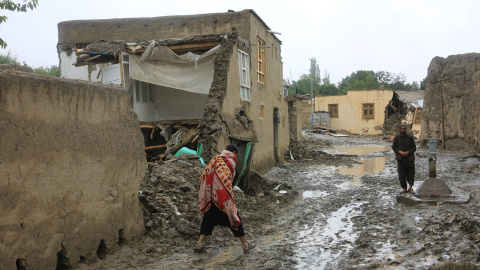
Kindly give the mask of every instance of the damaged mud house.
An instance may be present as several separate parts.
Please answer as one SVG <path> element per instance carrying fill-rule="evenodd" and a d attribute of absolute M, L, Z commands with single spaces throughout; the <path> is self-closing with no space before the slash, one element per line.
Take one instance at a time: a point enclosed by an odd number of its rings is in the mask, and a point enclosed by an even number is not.
<path fill-rule="evenodd" d="M 0 269 L 25 269 L 25 265 L 35 265 L 41 269 L 51 269 L 66 262 L 73 267 L 80 262 L 95 262 L 111 246 L 138 238 L 145 232 L 137 191 L 149 161 L 155 161 L 186 147 L 207 161 L 232 142 L 240 146 L 237 170 L 239 185 L 247 185 L 250 171 L 265 172 L 277 162 L 281 162 L 291 140 L 301 140 L 301 122 L 295 119 L 301 114 L 295 99 L 286 100 L 283 96 L 281 42 L 253 10 L 212 14 L 147 18 L 115 19 L 59 22 L 58 27 L 58 51 L 62 78 L 45 77 L 26 73 L 2 72 L 0 111 L 3 116 L 0 125 L 1 145 L 7 145 L 0 154 L 0 178 L 9 180 L 1 182 L 1 229 L 10 233 L 0 235 L 0 248 Z"/>
<path fill-rule="evenodd" d="M 410 92 L 402 91 L 394 91 L 390 89 L 366 89 L 362 90 L 348 90 L 346 95 L 326 96 L 315 97 L 314 108 L 314 120 L 315 124 L 322 125 L 332 129 L 343 130 L 353 134 L 367 135 L 394 134 L 397 130 L 399 123 L 405 123 L 409 125 L 413 134 L 416 138 L 420 138 L 420 131 L 424 91 L 414 91 Z"/>
<path fill-rule="evenodd" d="M 232 141 L 241 147 L 237 169 L 242 177 L 240 185 L 248 185 L 249 170 L 262 173 L 282 160 L 290 141 L 300 141 L 304 108 L 300 100 L 282 97 L 282 76 L 281 41 L 252 9 L 238 12 L 168 17 L 74 21 L 59 22 L 58 49 L 62 78 L 46 77 L 24 72 L 0 71 L 0 176 L 0 269 L 72 269 L 83 263 L 93 263 L 105 257 L 108 249 L 126 243 L 136 243 L 146 231 L 138 193 L 149 160 L 159 160 L 185 146 L 207 161 Z M 417 110 L 405 109 L 395 91 L 381 89 L 370 92 L 373 96 L 344 111 L 349 106 L 342 97 L 324 97 L 316 102 L 315 111 L 329 113 L 331 127 L 348 130 L 353 133 L 380 134 L 393 116 L 421 120 L 421 139 L 435 137 L 447 144 L 460 140 L 479 149 L 479 133 L 480 53 L 433 59 L 428 70 L 423 116 L 406 116 Z M 359 94 L 362 90 L 348 92 L 346 97 Z M 364 104 L 374 104 L 365 113 Z M 354 126 L 355 120 L 369 125 Z M 342 122 L 350 122 L 351 126 L 341 127 Z"/>
<path fill-rule="evenodd" d="M 202 145 L 201 154 L 205 161 L 218 153 L 228 144 L 233 142 L 242 146 L 242 154 L 254 170 L 262 172 L 281 160 L 290 140 L 288 117 L 288 104 L 283 98 L 282 77 L 281 42 L 252 9 L 239 12 L 186 16 L 60 22 L 58 48 L 62 77 L 97 82 L 118 84 L 128 92 L 133 108 L 141 122 L 148 154 L 154 156 L 178 150 L 174 147 L 180 145 L 196 148 Z"/>

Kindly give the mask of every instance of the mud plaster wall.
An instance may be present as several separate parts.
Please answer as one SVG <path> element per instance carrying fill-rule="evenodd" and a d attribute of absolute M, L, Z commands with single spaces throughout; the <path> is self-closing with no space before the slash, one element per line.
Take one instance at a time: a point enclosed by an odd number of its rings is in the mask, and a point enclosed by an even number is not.
<path fill-rule="evenodd" d="M 60 51 L 63 43 L 76 42 L 88 43 L 99 40 L 144 40 L 170 38 L 184 38 L 191 37 L 195 35 L 222 34 L 229 32 L 234 27 L 236 27 L 240 35 L 245 37 L 249 35 L 249 19 L 253 11 L 249 10 L 245 10 L 238 12 L 230 12 L 206 14 L 157 17 L 145 18 L 129 18 L 115 19 L 93 20 L 84 20 L 66 21 L 58 23 L 58 48 Z"/>
<path fill-rule="evenodd" d="M 106 250 L 114 250 L 120 241 L 134 241 L 144 233 L 143 215 L 138 199 L 138 190 L 147 165 L 144 157 L 143 140 L 138 127 L 138 121 L 130 109 L 126 93 L 117 88 L 85 82 L 29 74 L 0 71 L 0 184 L 0 269 L 16 269 L 16 259 L 24 260 L 27 269 L 55 269 L 59 251 L 66 264 L 75 267 L 81 260 L 87 263 L 98 260 L 97 252 L 103 239 Z"/>
<path fill-rule="evenodd" d="M 289 126 L 288 103 L 283 97 L 283 66 L 281 59 L 280 43 L 262 24 L 256 17 L 251 16 L 250 24 L 251 28 L 249 36 L 240 38 L 250 41 L 250 44 L 256 44 L 257 37 L 261 38 L 269 48 L 265 48 L 266 76 L 265 84 L 257 82 L 257 62 L 258 54 L 257 47 L 251 46 L 237 42 L 233 48 L 232 56 L 229 68 L 227 84 L 228 88 L 221 114 L 229 129 L 230 133 L 234 136 L 254 141 L 254 149 L 252 163 L 252 169 L 262 174 L 275 165 L 276 161 L 282 162 L 286 150 L 289 146 L 290 139 Z M 250 101 L 242 101 L 240 95 L 240 86 L 238 66 L 238 48 L 250 55 L 250 90 L 251 94 Z M 277 156 L 274 155 L 274 108 L 278 108 L 280 119 L 278 126 L 278 141 Z M 262 107 L 265 115 L 261 116 L 261 107 Z"/>
<path fill-rule="evenodd" d="M 315 111 L 328 111 L 328 104 L 338 104 L 338 118 L 331 118 L 331 128 L 344 130 L 354 134 L 373 135 L 382 134 L 385 117 L 385 109 L 389 102 L 393 96 L 393 91 L 389 89 L 374 89 L 370 90 L 348 90 L 347 95 L 337 96 L 333 96 L 315 97 Z M 374 119 L 363 119 L 363 103 L 374 103 Z"/>
<path fill-rule="evenodd" d="M 480 149 L 480 123 L 478 120 L 480 113 L 480 88 L 479 84 L 480 76 L 480 53 L 470 53 L 459 55 L 453 55 L 446 58 L 438 57 L 433 58 L 429 66 L 428 70 L 422 121 L 421 139 L 436 138 L 440 141 L 442 140 L 442 114 L 444 119 L 445 139 L 448 146 L 448 141 L 457 138 L 463 139 L 467 143 L 474 146 L 476 149 Z"/>
<path fill-rule="evenodd" d="M 303 116 L 302 108 L 304 103 L 299 99 L 295 99 L 288 102 L 289 112 L 290 135 L 290 140 L 294 142 L 301 142 L 302 140 L 302 114 Z"/>
<path fill-rule="evenodd" d="M 301 105 L 300 105 L 302 109 L 302 129 L 311 129 L 311 122 L 310 120 L 312 115 L 312 111 L 311 104 L 307 101 L 309 100 L 303 100 Z"/>

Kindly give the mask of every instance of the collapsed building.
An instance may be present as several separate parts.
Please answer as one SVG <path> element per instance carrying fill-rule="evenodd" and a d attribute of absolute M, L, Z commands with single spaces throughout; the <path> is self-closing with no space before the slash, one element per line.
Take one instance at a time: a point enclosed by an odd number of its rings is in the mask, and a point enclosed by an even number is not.
<path fill-rule="evenodd" d="M 442 144 L 443 148 L 458 148 L 469 144 L 480 150 L 480 123 L 477 118 L 480 113 L 479 105 L 480 95 L 480 53 L 469 53 L 458 55 L 451 55 L 446 58 L 440 57 L 433 58 L 428 68 L 426 87 L 425 93 L 424 112 L 422 123 L 422 132 L 421 139 L 425 141 L 429 138 L 435 138 Z"/>
<path fill-rule="evenodd" d="M 206 161 L 222 150 L 229 143 L 236 143 L 240 148 L 237 172 L 248 177 L 248 173 L 241 173 L 251 169 L 260 172 L 265 172 L 277 162 L 281 162 L 290 141 L 288 103 L 283 97 L 283 71 L 281 55 L 281 42 L 259 16 L 252 9 L 238 12 L 231 11 L 223 13 L 145 18 L 66 21 L 58 24 L 59 35 L 58 48 L 61 77 L 116 84 L 125 89 L 130 97 L 133 109 L 137 114 L 145 136 L 146 150 L 151 159 L 160 158 L 169 153 L 174 154 L 181 145 L 196 151 Z"/>

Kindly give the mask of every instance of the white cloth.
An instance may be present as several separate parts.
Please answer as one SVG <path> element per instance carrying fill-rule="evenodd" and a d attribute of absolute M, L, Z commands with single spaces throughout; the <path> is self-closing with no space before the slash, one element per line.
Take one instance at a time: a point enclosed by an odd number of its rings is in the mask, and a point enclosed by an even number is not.
<path fill-rule="evenodd" d="M 129 61 L 130 65 L 130 78 L 149 83 L 200 94 L 208 94 L 213 80 L 213 75 L 214 71 L 213 66 L 214 56 L 221 46 L 219 45 L 201 55 L 197 55 L 193 53 L 189 52 L 183 55 L 178 55 L 165 46 L 156 46 L 153 41 L 146 49 L 142 56 L 134 55 L 130 55 Z"/>

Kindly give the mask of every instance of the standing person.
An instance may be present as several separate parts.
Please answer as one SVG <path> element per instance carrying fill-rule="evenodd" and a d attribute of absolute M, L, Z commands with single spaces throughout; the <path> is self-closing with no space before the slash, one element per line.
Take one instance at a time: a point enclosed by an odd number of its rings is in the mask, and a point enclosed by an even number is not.
<path fill-rule="evenodd" d="M 399 193 L 406 193 L 406 192 L 414 193 L 413 188 L 414 182 L 415 166 L 414 162 L 415 158 L 414 154 L 416 150 L 416 145 L 414 139 L 412 135 L 406 133 L 407 129 L 406 124 L 401 124 L 399 127 L 400 134 L 396 135 L 393 140 L 392 148 L 396 155 L 397 164 L 397 168 L 399 179 L 400 185 L 402 189 Z M 407 181 L 409 186 L 407 191 Z"/>
<path fill-rule="evenodd" d="M 202 174 L 200 180 L 200 189 L 199 196 L 200 210 L 204 215 L 200 230 L 200 237 L 194 248 L 194 252 L 201 253 L 205 252 L 205 248 L 204 243 L 207 236 L 212 234 L 214 227 L 218 225 L 229 227 L 235 236 L 240 239 L 245 254 L 255 247 L 254 245 L 249 245 L 246 239 L 244 229 L 233 198 L 233 180 L 235 175 L 236 157 L 238 153 L 238 149 L 235 145 L 231 144 L 224 149 L 221 154 L 212 158 Z"/>

